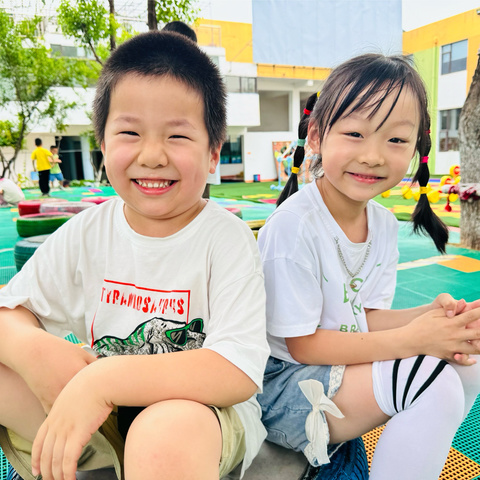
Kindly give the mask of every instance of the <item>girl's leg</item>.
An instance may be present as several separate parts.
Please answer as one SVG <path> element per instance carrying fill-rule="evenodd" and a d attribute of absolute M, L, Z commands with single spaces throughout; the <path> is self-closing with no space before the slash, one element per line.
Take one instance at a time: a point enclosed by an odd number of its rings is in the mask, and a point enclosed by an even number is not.
<path fill-rule="evenodd" d="M 471 357 L 477 358 L 477 364 L 470 366 L 461 366 L 453 363 L 452 366 L 456 371 L 462 381 L 465 397 L 464 419 L 467 416 L 475 401 L 480 392 L 480 355 L 476 355 Z"/>
<path fill-rule="evenodd" d="M 371 480 L 395 479 L 424 480 L 437 479 L 441 472 L 453 438 L 463 418 L 464 400 L 462 384 L 454 369 L 445 362 L 433 357 L 415 357 L 398 361 L 376 362 L 372 365 L 364 365 L 347 367 L 343 383 L 337 395 L 333 399 L 344 415 L 345 419 L 328 418 L 332 442 L 344 440 L 360 435 L 391 417 L 377 444 L 371 468 Z"/>
<path fill-rule="evenodd" d="M 211 409 L 196 402 L 185 400 L 169 400 L 149 406 L 138 415 L 131 425 L 127 436 L 125 448 L 125 477 L 130 480 L 157 480 L 160 474 L 162 479 L 183 480 L 219 480 L 219 466 L 222 448 L 222 435 L 218 419 Z"/>

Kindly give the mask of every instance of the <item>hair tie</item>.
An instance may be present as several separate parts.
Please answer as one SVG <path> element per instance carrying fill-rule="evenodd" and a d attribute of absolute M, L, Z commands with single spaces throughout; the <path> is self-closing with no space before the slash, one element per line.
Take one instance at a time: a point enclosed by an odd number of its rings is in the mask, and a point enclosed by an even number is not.
<path fill-rule="evenodd" d="M 308 116 L 309 115 L 311 114 L 311 110 L 309 110 L 305 108 L 304 107 L 303 113 L 304 111 L 304 114 Z"/>
<path fill-rule="evenodd" d="M 429 190 L 428 187 L 420 187 L 420 195 L 427 194 Z"/>
<path fill-rule="evenodd" d="M 301 147 L 305 147 L 304 146 L 306 142 L 306 140 L 304 139 L 298 139 L 297 142 L 297 146 Z"/>
<path fill-rule="evenodd" d="M 321 91 L 317 91 L 317 99 L 320 95 Z"/>
<path fill-rule="evenodd" d="M 428 156 L 425 156 L 421 157 L 421 163 L 425 163 L 428 164 L 428 160 L 429 158 Z"/>
<path fill-rule="evenodd" d="M 294 174 L 298 174 L 300 170 L 300 168 L 298 167 L 293 167 L 292 166 L 291 171 Z"/>
<path fill-rule="evenodd" d="M 427 131 L 426 129 L 426 134 L 430 134 L 431 132 L 431 131 L 429 128 Z"/>

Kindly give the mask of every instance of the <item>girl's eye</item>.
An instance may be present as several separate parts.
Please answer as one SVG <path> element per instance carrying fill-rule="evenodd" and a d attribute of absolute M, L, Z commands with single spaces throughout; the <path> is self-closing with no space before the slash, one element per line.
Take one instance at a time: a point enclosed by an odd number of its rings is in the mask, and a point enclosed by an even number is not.
<path fill-rule="evenodd" d="M 405 143 L 405 141 L 399 138 L 395 137 L 389 140 L 391 143 L 395 143 L 398 144 Z"/>
<path fill-rule="evenodd" d="M 188 137 L 181 135 L 171 135 L 170 139 L 171 138 L 179 138 L 188 139 Z"/>
<path fill-rule="evenodd" d="M 349 132 L 345 135 L 350 136 L 356 138 L 362 138 L 362 135 L 360 133 L 356 132 Z"/>
<path fill-rule="evenodd" d="M 121 131 L 120 134 L 122 134 L 134 136 L 138 136 L 139 135 L 135 132 L 131 131 Z"/>

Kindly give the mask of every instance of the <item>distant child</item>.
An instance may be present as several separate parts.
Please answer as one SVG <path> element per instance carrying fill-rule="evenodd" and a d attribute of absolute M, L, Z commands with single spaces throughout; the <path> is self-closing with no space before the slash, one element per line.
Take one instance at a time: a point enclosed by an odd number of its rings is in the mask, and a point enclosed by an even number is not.
<path fill-rule="evenodd" d="M 58 148 L 55 144 L 50 147 L 50 151 L 52 154 L 52 166 L 50 170 L 50 182 L 52 182 L 52 187 L 55 180 L 59 182 L 60 189 L 64 189 L 63 185 L 64 179 L 60 166 L 60 164 L 63 161 L 59 157 L 58 152 Z"/>
<path fill-rule="evenodd" d="M 45 149 L 42 145 L 42 141 L 40 138 L 36 138 L 35 141 L 36 148 L 32 151 L 31 157 L 34 171 L 38 172 L 39 182 L 39 187 L 43 196 L 48 198 L 50 189 L 49 183 L 50 181 L 50 174 L 51 162 L 53 161 L 52 154 L 49 150 Z"/>
<path fill-rule="evenodd" d="M 418 153 L 419 165 L 415 178 L 420 184 L 421 197 L 413 217 L 414 229 L 428 232 L 443 253 L 449 232 L 431 210 L 426 195 L 430 141 L 430 125 L 425 88 L 419 75 L 405 58 L 368 54 L 349 60 L 332 71 L 318 98 L 316 94 L 309 98 L 299 129 L 299 139 L 291 177 L 279 200 L 280 205 L 260 231 L 259 240 L 267 290 L 267 331 L 272 352 L 265 373 L 264 393 L 259 397 L 269 440 L 294 450 L 303 451 L 311 465 L 308 478 L 331 479 L 322 470 L 341 443 L 354 439 L 386 422 L 386 427 L 377 444 L 370 472 L 370 480 L 438 480 L 456 430 L 470 409 L 480 389 L 480 366 L 471 355 L 478 352 L 479 327 L 465 329 L 466 325 L 480 318 L 480 302 L 455 301 L 449 294 L 440 294 L 431 304 L 405 310 L 390 310 L 396 283 L 398 223 L 392 213 L 371 199 L 396 185 L 404 178 L 412 159 Z M 309 144 L 318 156 L 310 168 L 315 180 L 287 199 L 297 188 L 296 177 L 302 162 L 307 129 Z"/>
<path fill-rule="evenodd" d="M 13 206 L 18 205 L 19 202 L 24 200 L 25 198 L 24 194 L 20 187 L 13 182 L 12 180 L 4 178 L 0 178 L 0 206 Z"/>
<path fill-rule="evenodd" d="M 261 389 L 268 352 L 265 328 L 265 295 L 261 264 L 256 244 L 248 225 L 215 203 L 201 198 L 208 173 L 215 171 L 226 130 L 226 93 L 218 70 L 197 45 L 176 33 L 152 31 L 132 38 L 117 48 L 106 63 L 98 83 L 94 107 L 94 127 L 104 156 L 107 176 L 120 197 L 77 215 L 50 236 L 0 294 L 0 360 L 0 425 L 0 444 L 10 462 L 25 480 L 40 474 L 46 480 L 75 480 L 75 471 L 114 466 L 118 476 L 128 480 L 189 479 L 219 479 L 238 466 L 244 472 L 258 451 L 266 435 L 255 393 Z M 62 338 L 70 332 L 89 347 L 84 349 Z M 30 450 L 33 442 L 32 468 L 30 472 Z"/>

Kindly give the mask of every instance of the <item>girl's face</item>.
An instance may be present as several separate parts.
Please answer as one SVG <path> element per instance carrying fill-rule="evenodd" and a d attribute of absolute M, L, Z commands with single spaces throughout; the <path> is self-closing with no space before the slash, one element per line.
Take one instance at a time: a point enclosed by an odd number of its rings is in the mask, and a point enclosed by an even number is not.
<path fill-rule="evenodd" d="M 327 131 L 322 139 L 319 138 L 317 125 L 310 125 L 308 134 L 309 142 L 315 152 L 321 155 L 324 174 L 317 182 L 323 191 L 336 202 L 343 201 L 350 204 L 355 203 L 364 206 L 367 201 L 398 184 L 404 177 L 415 153 L 420 121 L 417 98 L 405 87 L 399 97 L 393 110 L 389 113 L 395 98 L 396 91 L 389 95 L 375 114 L 368 118 L 374 107 L 359 110 L 341 118 Z M 376 98 L 372 98 L 371 104 L 375 106 Z"/>

